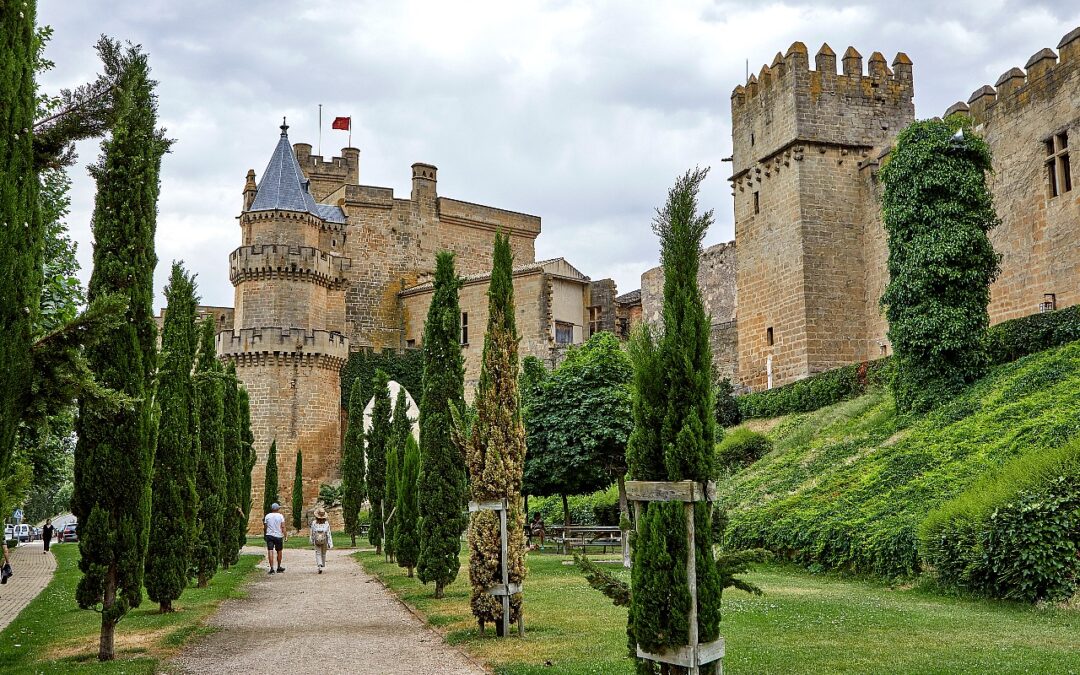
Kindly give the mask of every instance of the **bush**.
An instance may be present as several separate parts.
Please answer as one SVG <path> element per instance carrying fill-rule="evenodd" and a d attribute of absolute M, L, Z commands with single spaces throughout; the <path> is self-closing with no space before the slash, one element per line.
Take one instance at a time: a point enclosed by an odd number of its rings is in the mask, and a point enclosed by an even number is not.
<path fill-rule="evenodd" d="M 978 481 L 954 499 L 933 510 L 924 520 L 919 531 L 921 553 L 943 584 L 958 587 L 978 594 L 1030 601 L 1067 599 L 1080 588 L 1080 440 L 1050 451 L 1036 449 L 1014 459 L 995 472 Z"/>
<path fill-rule="evenodd" d="M 738 403 L 733 394 L 734 388 L 730 378 L 721 378 L 714 387 L 715 401 L 715 415 L 717 426 L 726 428 L 738 425 L 742 419 Z"/>
<path fill-rule="evenodd" d="M 858 396 L 866 392 L 869 387 L 887 383 L 891 377 L 892 357 L 885 357 L 878 360 L 853 364 L 817 374 L 801 380 L 768 390 L 744 395 L 736 399 L 742 419 L 772 417 L 793 413 L 810 412 Z"/>
<path fill-rule="evenodd" d="M 749 466 L 768 453 L 772 448 L 772 443 L 768 437 L 763 434 L 744 428 L 737 428 L 727 433 L 716 448 L 718 474 L 730 474 Z"/>
<path fill-rule="evenodd" d="M 596 525 L 619 526 L 618 487 L 614 484 L 603 490 L 585 495 L 568 496 L 568 503 L 572 525 Z M 532 513 L 540 512 L 542 519 L 548 525 L 563 525 L 563 511 L 561 495 L 553 495 L 546 497 L 530 497 L 528 520 L 532 520 Z"/>
<path fill-rule="evenodd" d="M 987 348 L 991 363 L 998 364 L 1013 361 L 1030 354 L 1066 344 L 1080 339 L 1080 305 L 1055 311 L 1035 314 L 1003 322 L 989 328 L 987 334 Z"/>

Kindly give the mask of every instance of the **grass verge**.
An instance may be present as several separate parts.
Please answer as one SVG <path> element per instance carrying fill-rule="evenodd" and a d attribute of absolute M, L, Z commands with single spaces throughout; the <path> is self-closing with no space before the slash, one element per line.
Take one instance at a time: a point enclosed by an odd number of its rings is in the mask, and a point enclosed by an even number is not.
<path fill-rule="evenodd" d="M 242 555 L 239 563 L 228 570 L 219 571 L 206 589 L 189 587 L 175 604 L 178 612 L 162 615 L 157 613 L 157 605 L 145 598 L 140 607 L 130 612 L 118 625 L 116 635 L 117 661 L 99 664 L 96 660 L 101 615 L 93 611 L 78 609 L 73 598 L 79 578 L 77 546 L 65 545 L 52 548 L 57 558 L 57 569 L 50 583 L 0 635 L 0 672 L 25 673 L 56 673 L 79 672 L 135 674 L 160 672 L 160 662 L 175 654 L 190 639 L 210 631 L 204 621 L 226 598 L 242 597 L 241 584 L 251 576 L 259 557 Z"/>
<path fill-rule="evenodd" d="M 1024 673 L 1039 672 L 1080 673 L 1080 611 L 1052 608 L 1037 608 L 1013 603 L 945 597 L 919 588 L 897 588 L 870 581 L 852 581 L 825 575 L 812 575 L 789 566 L 767 566 L 745 577 L 765 589 L 765 596 L 757 597 L 730 589 L 724 597 L 722 630 L 727 642 L 726 673 Z M 626 609 L 617 608 L 586 583 L 565 556 L 529 554 L 526 583 L 525 638 L 496 639 L 490 629 L 481 637 L 470 614 L 467 566 L 463 568 L 442 601 L 431 598 L 433 588 L 407 578 L 401 569 L 368 551 L 354 554 L 361 564 L 446 636 L 447 642 L 455 643 L 502 675 L 527 675 L 556 672 L 569 675 L 592 673 L 632 674 L 632 664 L 626 656 Z"/>

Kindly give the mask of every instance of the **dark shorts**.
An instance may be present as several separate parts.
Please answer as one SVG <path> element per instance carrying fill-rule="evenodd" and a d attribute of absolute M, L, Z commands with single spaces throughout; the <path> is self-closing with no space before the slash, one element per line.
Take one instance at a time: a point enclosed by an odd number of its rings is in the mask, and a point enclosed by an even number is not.
<path fill-rule="evenodd" d="M 264 539 L 265 539 L 268 550 L 275 550 L 279 552 L 283 549 L 283 537 L 276 537 L 268 535 L 264 535 Z"/>

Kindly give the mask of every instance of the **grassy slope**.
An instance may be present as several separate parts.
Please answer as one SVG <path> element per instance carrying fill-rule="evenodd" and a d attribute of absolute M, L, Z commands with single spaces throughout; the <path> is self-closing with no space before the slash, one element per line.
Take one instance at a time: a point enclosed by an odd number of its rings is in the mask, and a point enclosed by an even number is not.
<path fill-rule="evenodd" d="M 720 501 L 729 511 L 728 540 L 737 547 L 763 546 L 799 561 L 890 576 L 910 574 L 918 568 L 916 529 L 929 510 L 960 492 L 977 477 L 1019 454 L 1057 446 L 1080 432 L 1080 342 L 1002 365 L 950 404 L 922 419 L 900 419 L 887 393 L 876 392 L 808 414 L 786 417 L 768 431 L 776 444 L 773 452 L 720 486 Z"/>
<path fill-rule="evenodd" d="M 764 588 L 765 596 L 756 597 L 734 590 L 725 593 L 722 632 L 727 642 L 726 673 L 967 673 L 1080 672 L 1080 612 L 1056 609 L 1037 609 L 1010 603 L 945 598 L 914 589 L 897 590 L 879 583 L 843 580 L 804 573 L 790 567 L 771 566 L 745 577 Z M 503 675 L 538 675 L 543 673 L 631 675 L 633 668 L 626 656 L 626 612 L 589 587 L 564 556 L 530 554 L 525 585 L 526 639 L 496 639 L 490 629 L 480 638 L 468 609 L 467 567 L 463 569 L 443 600 L 431 599 L 431 588 L 405 577 L 404 571 L 368 551 L 356 554 L 361 563 L 456 643 Z"/>
<path fill-rule="evenodd" d="M 120 622 L 116 633 L 117 661 L 103 664 L 96 662 L 100 615 L 94 611 L 78 609 L 73 598 L 80 576 L 78 569 L 78 546 L 61 545 L 51 548 L 56 555 L 58 566 L 52 581 L 0 635 L 0 672 L 27 673 L 64 673 L 72 671 L 102 673 L 156 673 L 159 660 L 174 655 L 186 641 L 208 630 L 203 622 L 225 598 L 241 597 L 240 585 L 252 574 L 259 557 L 242 555 L 239 564 L 227 571 L 219 571 L 206 589 L 188 588 L 175 604 L 179 611 L 165 615 L 157 614 L 157 605 L 144 598 L 143 603 Z"/>

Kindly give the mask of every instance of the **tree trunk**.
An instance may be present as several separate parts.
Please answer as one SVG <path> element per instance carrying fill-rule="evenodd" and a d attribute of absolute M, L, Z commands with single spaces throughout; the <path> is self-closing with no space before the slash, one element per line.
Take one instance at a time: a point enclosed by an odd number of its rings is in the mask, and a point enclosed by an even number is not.
<path fill-rule="evenodd" d="M 561 496 L 562 500 L 564 516 L 564 525 L 568 526 L 571 525 L 571 521 L 567 495 L 563 493 Z"/>
<path fill-rule="evenodd" d="M 623 563 L 624 568 L 631 569 L 631 560 L 629 540 L 629 535 L 630 531 L 633 527 L 630 517 L 629 508 L 626 494 L 625 479 L 625 475 L 618 476 L 619 505 L 620 511 L 620 527 L 625 523 L 630 524 L 621 533 L 621 539 Z"/>
<path fill-rule="evenodd" d="M 198 576 L 197 588 L 206 588 L 208 584 L 208 579 L 206 576 L 205 572 L 200 572 Z"/>
<path fill-rule="evenodd" d="M 524 511 L 527 522 L 530 516 L 528 503 L 529 499 L 529 495 L 524 493 L 523 498 L 524 502 Z"/>
<path fill-rule="evenodd" d="M 442 582 L 436 582 L 435 589 L 434 598 L 439 599 L 444 598 L 444 586 Z"/>
<path fill-rule="evenodd" d="M 414 571 L 412 566 L 407 567 L 408 572 L 407 575 L 411 579 L 414 575 Z"/>
<path fill-rule="evenodd" d="M 350 535 L 351 537 L 351 545 L 354 549 L 356 546 L 356 536 L 354 533 Z"/>
<path fill-rule="evenodd" d="M 172 605 L 172 600 L 167 600 L 159 603 L 159 614 L 166 614 L 171 613 L 175 611 Z"/>
<path fill-rule="evenodd" d="M 114 641 L 116 620 L 107 620 L 108 610 L 116 604 L 116 566 L 113 562 L 109 567 L 105 580 L 102 608 L 102 618 L 98 657 L 99 661 L 110 661 L 115 659 Z"/>

